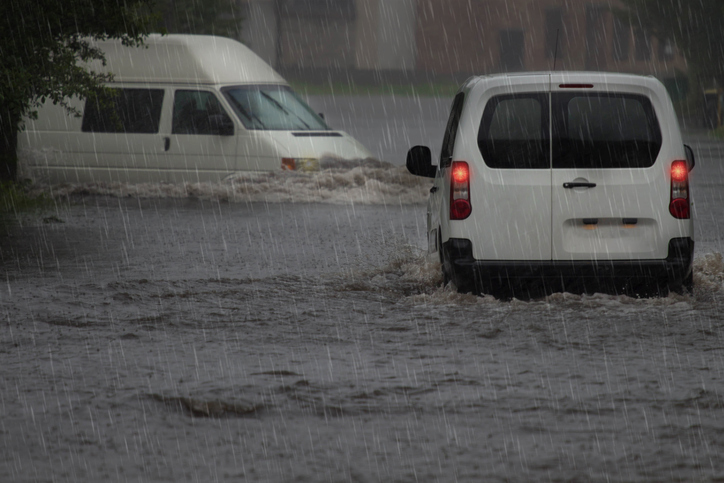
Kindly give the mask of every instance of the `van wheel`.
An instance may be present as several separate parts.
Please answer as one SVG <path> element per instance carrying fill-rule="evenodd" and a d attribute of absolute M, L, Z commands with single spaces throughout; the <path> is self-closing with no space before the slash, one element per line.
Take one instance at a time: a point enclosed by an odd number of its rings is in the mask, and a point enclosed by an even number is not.
<path fill-rule="evenodd" d="M 442 272 L 443 274 L 443 287 L 446 287 L 451 281 L 452 280 L 450 276 L 443 266 Z"/>
<path fill-rule="evenodd" d="M 438 227 L 438 232 L 437 244 L 439 259 L 443 276 L 443 287 L 445 287 L 449 284 L 451 280 L 451 276 L 445 269 L 445 263 L 441 235 L 441 231 Z"/>
<path fill-rule="evenodd" d="M 693 295 L 694 291 L 693 290 L 694 286 L 693 275 L 693 271 L 682 281 L 681 285 L 676 286 L 670 288 L 671 291 L 681 295 L 685 295 L 687 294 Z"/>
<path fill-rule="evenodd" d="M 438 228 L 437 233 L 438 237 L 437 238 L 437 246 L 439 258 L 440 263 L 443 264 L 444 262 L 442 244 L 441 234 L 441 230 L 442 229 Z"/>
<path fill-rule="evenodd" d="M 682 284 L 683 288 L 687 291 L 689 292 L 689 294 L 693 295 L 694 291 L 693 268 L 689 275 L 685 278 Z"/>

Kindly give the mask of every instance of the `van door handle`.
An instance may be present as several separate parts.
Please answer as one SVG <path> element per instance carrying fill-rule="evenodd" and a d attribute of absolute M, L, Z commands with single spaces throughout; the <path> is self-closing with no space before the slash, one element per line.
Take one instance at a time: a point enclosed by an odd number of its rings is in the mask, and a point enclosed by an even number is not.
<path fill-rule="evenodd" d="M 164 151 L 168 151 L 170 148 L 170 138 L 168 137 L 164 137 Z"/>
<path fill-rule="evenodd" d="M 438 187 L 434 186 L 430 189 L 430 193 L 436 193 L 434 192 L 438 191 Z"/>
<path fill-rule="evenodd" d="M 585 188 L 592 188 L 596 187 L 596 183 L 582 182 L 567 182 L 562 185 L 566 189 L 570 189 L 582 187 Z"/>

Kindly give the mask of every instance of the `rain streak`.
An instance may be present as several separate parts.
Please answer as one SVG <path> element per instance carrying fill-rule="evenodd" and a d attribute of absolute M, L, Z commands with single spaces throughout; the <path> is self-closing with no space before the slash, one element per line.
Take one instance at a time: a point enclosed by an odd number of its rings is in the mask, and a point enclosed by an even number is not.
<path fill-rule="evenodd" d="M 118 93 L 115 106 L 157 98 L 157 122 L 120 107 L 122 128 L 70 116 L 66 148 L 42 146 L 43 113 L 19 134 L 20 175 L 37 174 L 21 184 L 27 197 L 44 200 L 41 209 L 0 213 L 0 482 L 134 481 L 365 482 L 532 481 L 718 481 L 724 478 L 724 146 L 721 127 L 724 98 L 706 97 L 716 84 L 696 77 L 683 45 L 648 34 L 642 23 L 610 10 L 648 2 L 550 0 L 546 2 L 434 0 L 248 0 L 231 2 L 241 18 L 220 15 L 219 25 L 234 27 L 222 34 L 242 41 L 298 95 L 299 103 L 259 91 L 257 106 L 232 103 L 224 88 L 143 85 L 144 93 Z M 683 137 L 697 157 L 690 178 L 695 245 L 693 291 L 641 298 L 613 293 L 556 293 L 523 299 L 461 293 L 445 282 L 440 257 L 429 250 L 427 201 L 434 180 L 410 174 L 404 164 L 409 147 L 428 145 L 437 165 L 455 92 L 469 75 L 551 70 L 554 59 L 558 70 L 603 71 L 654 75 L 664 83 L 676 106 Z M 82 177 L 128 144 L 144 152 L 127 155 L 163 173 L 175 159 L 235 159 L 233 169 L 178 169 L 177 178 L 138 179 L 137 165 L 123 165 L 128 177 Z M 203 114 L 182 133 L 176 117 L 187 101 Z M 42 169 L 77 158 L 87 163 L 59 175 Z M 84 134 L 94 139 L 93 150 L 63 157 L 68 146 L 81 146 Z M 311 155 L 294 154 L 298 146 L 325 146 L 306 170 Z M 151 132 L 128 134 L 137 121 Z M 515 232 L 516 239 L 535 240 L 536 233 Z M 216 111 L 215 101 L 227 111 L 228 123 Z M 721 53 L 711 52 L 712 62 L 722 63 Z M 273 158 L 274 167 L 254 163 Z"/>

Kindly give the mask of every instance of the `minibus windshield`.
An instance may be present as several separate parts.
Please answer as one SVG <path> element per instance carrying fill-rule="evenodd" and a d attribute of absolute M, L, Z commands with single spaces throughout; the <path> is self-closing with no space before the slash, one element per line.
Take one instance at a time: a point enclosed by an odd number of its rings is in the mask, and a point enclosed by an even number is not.
<path fill-rule="evenodd" d="M 223 93 L 229 101 L 237 115 L 247 129 L 254 130 L 274 130 L 317 131 L 330 130 L 323 119 L 318 115 L 287 86 L 273 85 L 253 85 L 251 86 L 235 86 L 222 89 Z"/>

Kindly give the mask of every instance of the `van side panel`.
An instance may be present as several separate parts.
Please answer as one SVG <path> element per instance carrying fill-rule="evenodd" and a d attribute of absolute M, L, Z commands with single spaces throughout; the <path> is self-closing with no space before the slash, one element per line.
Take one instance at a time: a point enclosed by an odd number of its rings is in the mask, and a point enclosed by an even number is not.
<path fill-rule="evenodd" d="M 478 260 L 519 260 L 528 261 L 551 260 L 551 214 L 550 169 L 499 169 L 490 167 L 482 155 L 478 142 L 481 115 L 492 98 L 509 95 L 521 90 L 534 93 L 543 100 L 537 105 L 541 110 L 538 114 L 544 123 L 547 111 L 545 104 L 548 87 L 548 75 L 515 78 L 503 85 L 486 85 L 490 80 L 483 78 L 468 95 L 461 120 L 453 160 L 470 161 L 470 182 L 472 213 L 468 219 L 461 221 L 450 221 L 448 216 L 443 216 L 444 224 L 442 241 L 452 238 L 473 240 L 473 257 Z M 449 212 L 449 196 L 443 196 L 443 213 Z M 450 174 L 447 168 L 445 183 L 447 190 L 450 182 Z"/>
<path fill-rule="evenodd" d="M 51 183 L 74 182 L 87 182 L 144 181 L 149 179 L 149 174 L 164 167 L 164 142 L 162 134 L 86 132 L 82 132 L 82 119 L 69 114 L 60 106 L 47 103 L 39 109 L 37 121 L 29 121 L 25 132 L 21 133 L 18 147 L 21 175 L 38 181 Z M 83 113 L 84 101 L 73 100 L 71 105 Z"/>

